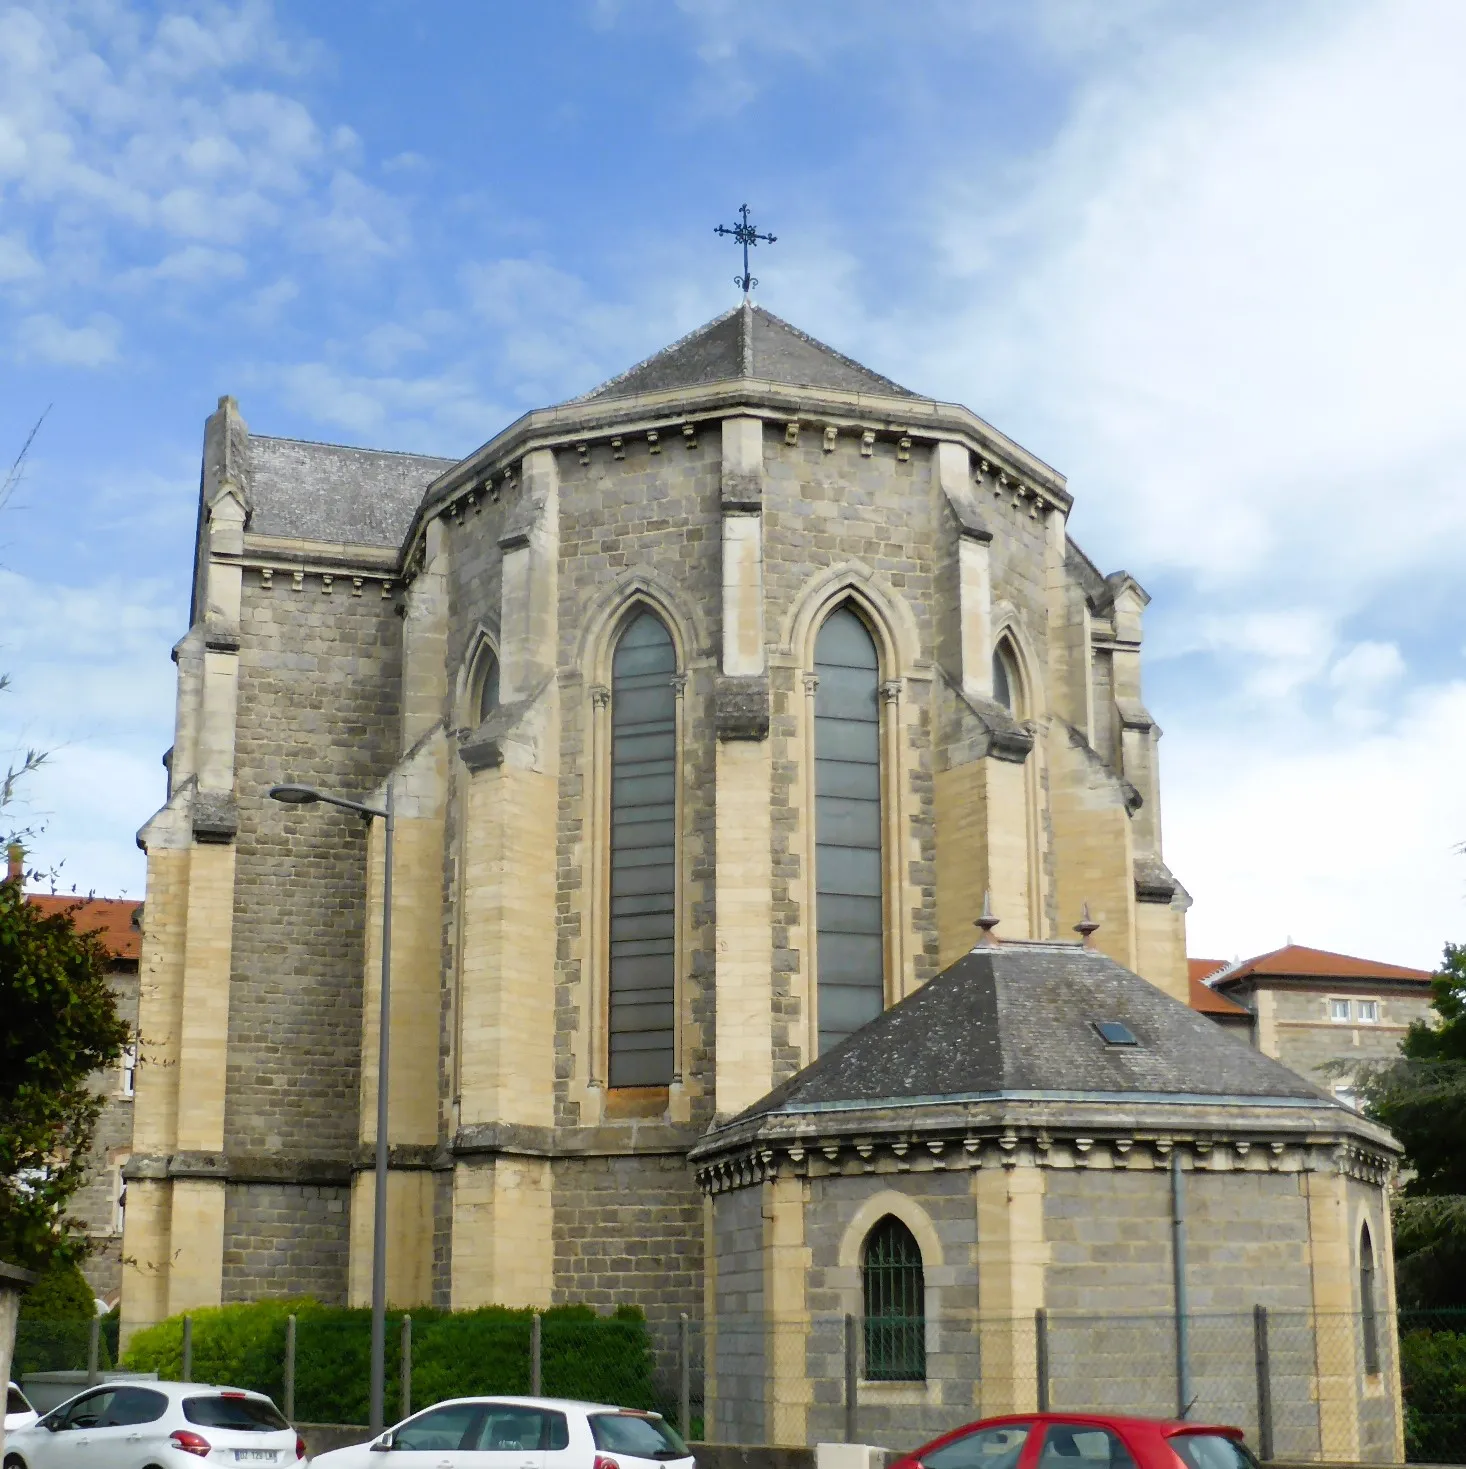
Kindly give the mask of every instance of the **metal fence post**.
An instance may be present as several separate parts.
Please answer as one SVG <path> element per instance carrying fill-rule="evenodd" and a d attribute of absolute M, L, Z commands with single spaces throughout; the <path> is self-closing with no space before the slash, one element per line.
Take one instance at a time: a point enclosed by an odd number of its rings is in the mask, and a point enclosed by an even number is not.
<path fill-rule="evenodd" d="M 691 1398 L 690 1385 L 691 1370 L 690 1357 L 690 1333 L 687 1313 L 680 1313 L 679 1321 L 679 1428 L 684 1438 L 691 1438 L 690 1402 Z"/>
<path fill-rule="evenodd" d="M 847 1313 L 845 1317 L 844 1365 L 845 1387 L 845 1442 L 858 1443 L 858 1364 L 857 1321 L 855 1315 Z"/>
<path fill-rule="evenodd" d="M 1259 1457 L 1266 1462 L 1274 1458 L 1273 1409 L 1271 1385 L 1268 1312 L 1265 1306 L 1257 1304 L 1254 1309 L 1254 1333 L 1258 1426 L 1258 1439 Z"/>
<path fill-rule="evenodd" d="M 1050 1408 L 1050 1372 L 1047 1310 L 1038 1307 L 1035 1311 L 1035 1355 L 1037 1398 L 1036 1407 L 1038 1412 L 1048 1412 Z"/>
<path fill-rule="evenodd" d="M 411 1416 L 412 1380 L 412 1322 L 410 1314 L 404 1313 L 401 1323 L 400 1354 L 400 1409 L 399 1420 Z"/>
<path fill-rule="evenodd" d="M 286 1328 L 284 1373 L 283 1387 L 284 1415 L 289 1423 L 293 1424 L 295 1416 L 295 1383 L 297 1336 L 297 1317 L 292 1314 L 287 1317 Z"/>
<path fill-rule="evenodd" d="M 1176 1389 L 1176 1418 L 1185 1420 L 1194 1402 L 1190 1365 L 1189 1319 L 1186 1260 L 1186 1206 L 1184 1172 L 1180 1152 L 1173 1147 L 1170 1158 L 1172 1246 Z"/>
<path fill-rule="evenodd" d="M 191 1316 L 184 1314 L 182 1321 L 182 1350 L 181 1377 L 184 1382 L 192 1381 L 193 1354 L 192 1323 Z"/>
<path fill-rule="evenodd" d="M 534 1312 L 531 1319 L 530 1356 L 530 1396 L 540 1396 L 542 1392 L 542 1318 L 539 1312 Z"/>
<path fill-rule="evenodd" d="M 87 1381 L 89 1386 L 97 1383 L 99 1379 L 100 1349 L 100 1318 L 94 1313 L 89 1324 L 87 1371 Z"/>

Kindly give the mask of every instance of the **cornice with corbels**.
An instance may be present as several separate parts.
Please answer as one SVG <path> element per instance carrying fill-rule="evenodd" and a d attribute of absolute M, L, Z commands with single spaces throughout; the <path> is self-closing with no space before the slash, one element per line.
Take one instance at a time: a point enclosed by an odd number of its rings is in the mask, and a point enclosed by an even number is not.
<path fill-rule="evenodd" d="M 590 465 L 594 451 L 604 450 L 611 460 L 623 460 L 632 446 L 644 447 L 649 456 L 660 455 L 679 440 L 689 452 L 697 449 L 701 436 L 730 416 L 756 417 L 783 428 L 785 446 L 798 447 L 803 432 L 818 433 L 823 452 L 832 453 L 842 441 L 854 439 L 862 457 L 873 457 L 879 444 L 889 445 L 897 462 L 909 461 L 913 446 L 960 440 L 971 454 L 973 484 L 1037 518 L 1053 510 L 1067 515 L 1071 501 L 1061 477 L 1035 460 L 1025 468 L 1023 451 L 961 406 L 917 401 L 909 420 L 889 411 L 907 406 L 900 400 L 869 401 L 852 394 L 850 401 L 807 408 L 796 400 L 796 390 L 771 390 L 766 396 L 779 402 L 749 402 L 747 394 L 719 387 L 690 415 L 684 402 L 665 414 L 654 413 L 652 404 L 570 405 L 525 416 L 431 487 L 409 535 L 409 546 L 420 542 L 426 521 L 435 517 L 453 525 L 484 505 L 502 500 L 515 489 L 522 457 L 538 449 L 575 454 L 579 465 Z M 644 411 L 629 418 L 616 416 L 639 406 Z M 559 425 L 567 417 L 580 417 L 580 423 Z"/>
<path fill-rule="evenodd" d="M 1270 1130 L 1189 1135 L 1138 1131 L 1112 1134 L 1040 1127 L 1008 1126 L 995 1131 L 966 1131 L 930 1135 L 818 1134 L 786 1140 L 758 1139 L 701 1161 L 694 1159 L 694 1176 L 701 1190 L 711 1196 L 786 1176 L 812 1178 L 1032 1167 L 1101 1172 L 1164 1170 L 1176 1155 L 1188 1171 L 1203 1173 L 1331 1173 L 1383 1188 L 1394 1180 L 1398 1165 L 1391 1153 L 1351 1140 L 1316 1135 L 1290 1136 Z"/>

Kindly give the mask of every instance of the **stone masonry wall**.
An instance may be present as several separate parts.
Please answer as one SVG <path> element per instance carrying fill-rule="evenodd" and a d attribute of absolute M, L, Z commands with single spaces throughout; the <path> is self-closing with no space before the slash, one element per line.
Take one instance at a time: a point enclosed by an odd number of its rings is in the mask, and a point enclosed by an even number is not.
<path fill-rule="evenodd" d="M 702 1204 L 684 1159 L 675 1155 L 625 1155 L 612 1157 L 560 1158 L 553 1165 L 554 1290 L 556 1303 L 587 1303 L 606 1313 L 623 1303 L 641 1306 L 658 1335 L 673 1333 L 680 1313 L 697 1320 L 702 1311 Z"/>
<path fill-rule="evenodd" d="M 329 596 L 314 575 L 295 591 L 288 575 L 277 573 L 270 589 L 248 571 L 244 591 L 236 767 L 239 818 L 225 1143 L 228 1152 L 348 1156 L 356 1147 L 365 897 L 365 826 L 354 814 L 322 806 L 291 808 L 266 799 L 270 784 L 296 779 L 351 797 L 369 797 L 396 754 L 400 631 L 395 602 L 371 582 L 354 598 L 349 580 L 338 577 Z"/>
<path fill-rule="evenodd" d="M 1165 1170 L 1110 1172 L 1049 1170 L 1046 1177 L 1045 1227 L 1051 1253 L 1047 1282 L 1051 1400 L 1056 1410 L 1175 1413 L 1177 1395 L 1170 1178 Z M 1185 1174 L 1186 1276 L 1190 1310 L 1189 1355 L 1195 1416 L 1238 1423 L 1257 1433 L 1253 1306 L 1264 1303 L 1274 1314 L 1272 1379 L 1279 1453 L 1314 1453 L 1319 1426 L 1312 1391 L 1311 1333 L 1303 1326 L 1312 1303 L 1307 1210 L 1297 1174 L 1208 1173 L 1200 1169 Z"/>
<path fill-rule="evenodd" d="M 348 1256 L 347 1224 L 349 1191 L 346 1187 L 264 1184 L 229 1184 L 226 1189 L 222 1303 L 227 1304 L 271 1297 L 310 1295 L 325 1304 L 346 1304 Z"/>
<path fill-rule="evenodd" d="M 923 1258 L 927 1320 L 927 1383 L 862 1383 L 859 1428 L 864 1441 L 909 1449 L 973 1415 L 973 1382 L 979 1367 L 975 1318 L 978 1303 L 973 1256 L 977 1238 L 976 1209 L 968 1172 L 910 1173 L 899 1178 L 898 1193 L 919 1205 L 938 1237 L 944 1262 Z M 864 1312 L 859 1267 L 841 1267 L 840 1255 L 854 1212 L 893 1186 L 889 1175 L 812 1178 L 805 1210 L 805 1238 L 810 1250 L 807 1303 L 811 1319 L 807 1358 L 814 1396 L 807 1423 L 811 1441 L 839 1440 L 844 1434 L 843 1315 Z M 862 1350 L 862 1380 L 866 1376 Z"/>
<path fill-rule="evenodd" d="M 94 1135 L 84 1184 L 73 1197 L 69 1212 L 83 1222 L 93 1250 L 82 1264 L 83 1272 L 96 1297 L 115 1302 L 121 1289 L 121 1238 L 116 1207 L 119 1188 L 119 1170 L 132 1151 L 134 1098 L 123 1093 L 123 1075 L 120 1063 L 92 1076 L 91 1086 L 106 1099 Z M 118 1013 L 134 1033 L 137 1027 L 140 983 L 135 966 L 112 968 L 107 979 L 117 1001 Z"/>
<path fill-rule="evenodd" d="M 1325 980 L 1316 987 L 1301 989 L 1279 987 L 1272 990 L 1279 1060 L 1328 1091 L 1335 1078 L 1320 1069 L 1336 1062 L 1346 1066 L 1361 1062 L 1385 1060 L 1396 1054 L 1410 1022 L 1430 1015 L 1428 992 L 1417 995 L 1364 990 L 1352 985 L 1332 987 Z M 1376 1023 L 1335 1023 L 1329 1019 L 1328 998 L 1349 998 L 1353 1007 L 1361 999 L 1377 998 L 1381 1019 Z"/>
<path fill-rule="evenodd" d="M 765 1308 L 763 1191 L 756 1186 L 719 1195 L 713 1201 L 713 1238 L 716 1257 L 715 1321 L 707 1323 L 709 1374 L 706 1392 L 713 1401 L 710 1438 L 717 1442 L 754 1444 L 765 1443 L 765 1399 L 768 1378 L 764 1315 Z"/>
<path fill-rule="evenodd" d="M 557 1123 L 578 1124 L 578 1105 L 570 1100 L 573 1034 L 585 1023 L 580 951 L 588 937 L 582 931 L 589 753 L 587 674 L 578 664 L 580 646 L 589 615 L 617 579 L 640 570 L 669 591 L 695 645 L 685 649 L 687 681 L 683 696 L 683 905 L 687 916 L 684 1072 L 695 1122 L 710 1120 L 713 1058 L 713 978 L 714 745 L 711 700 L 720 621 L 720 441 L 715 425 L 707 426 L 694 450 L 672 441 L 654 456 L 646 443 L 628 437 L 619 460 L 609 444 L 593 445 L 583 466 L 574 450 L 557 455 L 560 477 L 559 661 L 562 679 L 561 779 L 558 842 L 556 1017 Z"/>
<path fill-rule="evenodd" d="M 803 432 L 791 447 L 777 425 L 767 424 L 764 431 L 765 500 L 763 545 L 767 636 L 771 646 L 782 639 L 784 624 L 822 571 L 851 562 L 866 566 L 886 593 L 904 600 L 916 624 L 920 659 L 935 658 L 938 623 L 936 590 L 943 558 L 938 542 L 951 528 L 949 511 L 932 481 L 929 450 L 917 447 L 902 461 L 893 441 L 877 441 L 867 457 L 855 437 L 845 436 L 827 453 L 819 432 Z M 800 1043 L 806 1022 L 794 980 L 814 957 L 799 950 L 805 913 L 797 895 L 805 886 L 801 776 L 806 754 L 801 733 L 801 702 L 805 697 L 798 670 L 784 664 L 771 667 L 771 753 L 773 766 L 774 1082 L 787 1078 L 803 1059 Z M 934 975 L 937 963 L 931 774 L 932 729 L 928 687 L 908 684 L 901 697 L 918 705 L 912 730 L 906 809 L 918 854 L 908 874 L 913 885 L 915 940 L 911 964 L 918 985 Z"/>

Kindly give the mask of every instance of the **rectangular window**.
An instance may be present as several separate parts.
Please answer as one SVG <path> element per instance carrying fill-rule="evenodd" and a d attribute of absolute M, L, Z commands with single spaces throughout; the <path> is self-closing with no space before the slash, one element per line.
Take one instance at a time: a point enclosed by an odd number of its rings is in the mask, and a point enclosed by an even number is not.
<path fill-rule="evenodd" d="M 1364 1000 L 1357 1002 L 1357 1017 L 1360 1022 L 1373 1024 L 1379 1021 L 1379 1002 L 1375 1000 Z"/>
<path fill-rule="evenodd" d="M 135 1095 L 137 1059 L 137 1048 L 135 1044 L 129 1044 L 123 1047 L 120 1066 L 121 1070 L 120 1090 L 123 1097 L 131 1097 Z"/>
<path fill-rule="evenodd" d="M 1328 1003 L 1329 1017 L 1332 1022 L 1339 1023 L 1348 1023 L 1350 1019 L 1350 1002 L 1346 999 L 1330 999 Z"/>

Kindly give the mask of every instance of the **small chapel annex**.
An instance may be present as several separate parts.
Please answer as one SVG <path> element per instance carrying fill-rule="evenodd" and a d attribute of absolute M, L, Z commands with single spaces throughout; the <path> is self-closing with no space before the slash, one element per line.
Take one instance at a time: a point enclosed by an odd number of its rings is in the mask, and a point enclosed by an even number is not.
<path fill-rule="evenodd" d="M 166 802 L 139 833 L 148 861 L 136 1114 L 125 1229 L 124 1331 L 189 1308 L 288 1293 L 363 1304 L 369 1297 L 381 835 L 344 811 L 271 803 L 271 785 L 298 781 L 359 800 L 395 799 L 389 1295 L 395 1305 L 641 1304 L 654 1325 L 718 1310 L 718 1243 L 761 1189 L 789 1189 L 797 1143 L 782 1118 L 804 1072 L 968 955 L 986 891 L 1013 952 L 1085 954 L 1184 1010 L 1186 893 L 1163 862 L 1156 727 L 1141 697 L 1144 591 L 1125 571 L 1103 575 L 1069 537 L 1065 478 L 964 407 L 920 397 L 744 302 L 584 397 L 525 414 L 461 462 L 258 436 L 227 396 L 206 424 L 190 627 L 177 645 L 177 718 Z M 1309 1258 L 1330 1260 L 1332 1301 L 1346 1309 L 1363 1210 L 1380 1239 L 1390 1140 L 1324 1097 L 1260 1104 L 1203 1084 L 1211 1132 L 1239 1145 L 1185 1153 L 1254 1192 L 1259 1168 L 1295 1191 L 1332 1157 L 1331 1222 Z M 1105 1162 L 1064 1186 L 1105 1197 L 1118 1169 L 1162 1159 L 1194 1111 L 1148 1113 L 1122 1086 L 1100 1148 L 1044 1142 L 1051 1105 L 1008 1098 L 977 1145 L 954 1147 L 950 1098 L 917 1175 L 890 1149 L 821 1125 L 818 1172 L 884 1173 L 897 1193 L 937 1159 Z M 998 1209 L 948 1172 L 926 1187 L 991 1224 Z M 1044 1214 L 1034 1183 L 1009 1220 L 1008 1258 Z M 1022 1271 L 1005 1288 L 1029 1318 L 1048 1286 Z M 1062 1009 L 1066 959 L 1049 965 L 1046 995 Z M 1087 903 L 1097 952 L 1070 938 Z M 1299 1263 L 1287 1289 L 1313 1300 L 1314 1277 Z M 1162 1189 L 1153 1228 L 1170 1228 Z"/>

